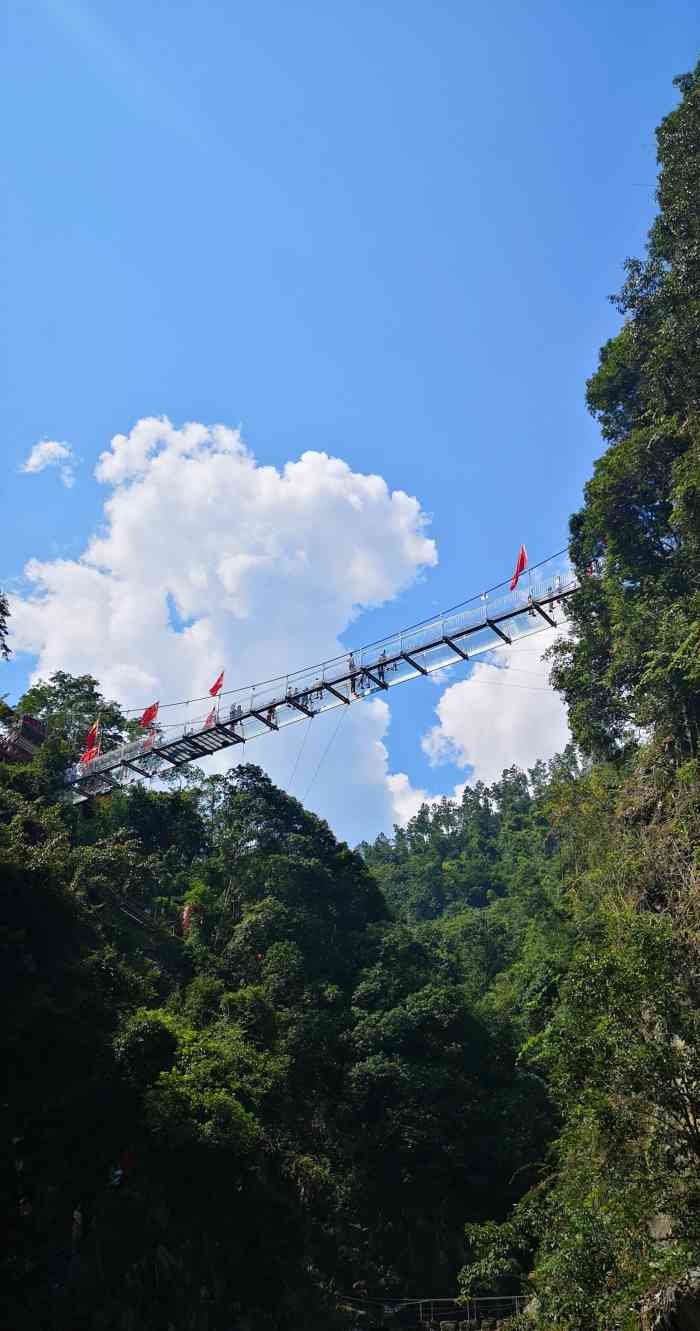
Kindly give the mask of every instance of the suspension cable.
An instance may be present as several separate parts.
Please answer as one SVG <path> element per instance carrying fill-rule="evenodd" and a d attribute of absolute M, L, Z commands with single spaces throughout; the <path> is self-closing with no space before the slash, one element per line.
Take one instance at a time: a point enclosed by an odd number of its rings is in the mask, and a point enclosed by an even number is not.
<path fill-rule="evenodd" d="M 342 706 L 336 726 L 321 756 L 311 779 L 301 799 L 301 803 L 305 804 L 309 793 L 317 777 L 325 759 L 332 745 L 338 734 L 346 713 L 346 708 Z"/>
<path fill-rule="evenodd" d="M 306 728 L 300 745 L 296 757 L 286 788 L 289 794 L 291 792 L 294 779 L 311 727 L 314 717 L 309 717 L 308 724 Z"/>

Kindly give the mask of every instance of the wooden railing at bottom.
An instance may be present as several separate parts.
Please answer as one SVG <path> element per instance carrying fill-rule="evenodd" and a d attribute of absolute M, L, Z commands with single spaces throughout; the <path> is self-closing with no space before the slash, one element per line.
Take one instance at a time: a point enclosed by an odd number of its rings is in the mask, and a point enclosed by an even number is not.
<path fill-rule="evenodd" d="M 358 1325 L 377 1325 L 389 1328 L 432 1327 L 437 1328 L 444 1324 L 453 1325 L 457 1328 L 478 1326 L 484 1323 L 501 1321 L 524 1311 L 529 1299 L 527 1295 L 477 1297 L 463 1302 L 447 1298 L 376 1299 L 354 1295 L 338 1295 L 339 1305 L 358 1313 Z"/>

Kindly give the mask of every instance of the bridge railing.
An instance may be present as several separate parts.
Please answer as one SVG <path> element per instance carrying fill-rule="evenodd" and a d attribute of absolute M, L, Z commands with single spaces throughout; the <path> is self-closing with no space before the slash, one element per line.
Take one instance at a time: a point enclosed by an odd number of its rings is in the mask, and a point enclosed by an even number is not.
<path fill-rule="evenodd" d="M 509 643 L 517 642 L 542 629 L 544 620 L 552 624 L 561 604 L 579 585 L 567 556 L 561 554 L 523 573 L 516 589 L 503 584 L 420 623 L 357 650 L 301 670 L 221 695 L 216 716 L 206 725 L 203 718 L 170 726 L 163 732 L 132 742 L 73 769 L 67 783 L 88 786 L 89 782 L 122 766 L 149 776 L 163 763 L 175 764 L 201 758 L 231 744 L 239 743 L 392 687 L 413 678 L 435 671 Z"/>
<path fill-rule="evenodd" d="M 338 1300 L 342 1306 L 363 1315 L 374 1323 L 389 1328 L 438 1327 L 444 1324 L 454 1324 L 458 1327 L 469 1326 L 477 1327 L 486 1321 L 501 1321 L 523 1312 L 530 1300 L 530 1295 L 486 1296 L 460 1301 L 450 1298 L 427 1297 L 415 1299 L 372 1299 L 355 1296 L 341 1295 Z"/>

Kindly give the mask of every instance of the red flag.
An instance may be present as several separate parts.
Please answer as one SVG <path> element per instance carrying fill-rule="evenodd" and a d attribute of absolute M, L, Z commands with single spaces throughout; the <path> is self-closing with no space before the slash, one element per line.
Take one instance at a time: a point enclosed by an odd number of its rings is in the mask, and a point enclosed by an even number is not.
<path fill-rule="evenodd" d="M 94 746 L 90 747 L 86 747 L 85 751 L 79 756 L 79 762 L 82 764 L 89 762 L 96 758 L 99 754 L 99 746 Z"/>
<path fill-rule="evenodd" d="M 212 725 L 215 719 L 216 715 L 216 706 L 210 712 L 207 717 L 204 723 L 204 727 L 205 729 Z"/>
<path fill-rule="evenodd" d="M 518 554 L 514 573 L 510 583 L 510 591 L 515 590 L 520 576 L 526 567 L 528 562 L 526 550 L 524 544 L 521 544 Z"/>
<path fill-rule="evenodd" d="M 212 697 L 218 693 L 222 687 L 224 678 L 224 671 L 223 669 L 208 691 Z"/>
<path fill-rule="evenodd" d="M 96 743 L 99 729 L 99 716 L 93 723 L 85 736 L 84 747 L 86 751 L 93 747 Z"/>
<path fill-rule="evenodd" d="M 143 728 L 150 726 L 157 716 L 159 707 L 159 701 L 156 702 L 147 707 L 140 718 L 138 724 Z"/>

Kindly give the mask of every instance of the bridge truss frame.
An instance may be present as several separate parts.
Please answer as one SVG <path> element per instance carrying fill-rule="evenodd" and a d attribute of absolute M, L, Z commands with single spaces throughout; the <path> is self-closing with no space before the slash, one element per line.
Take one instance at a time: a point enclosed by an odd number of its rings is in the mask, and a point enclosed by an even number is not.
<path fill-rule="evenodd" d="M 418 624 L 330 661 L 222 695 L 215 717 L 210 724 L 182 724 L 170 736 L 156 731 L 71 769 L 66 780 L 76 800 L 107 792 L 136 776 L 149 778 L 183 765 L 342 706 L 349 705 L 414 678 L 420 678 L 489 651 L 513 644 L 562 622 L 565 602 L 580 586 L 565 552 L 527 570 L 514 590 L 505 583 Z"/>

